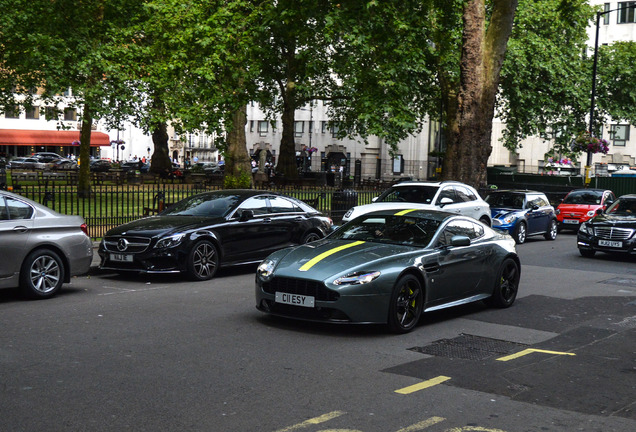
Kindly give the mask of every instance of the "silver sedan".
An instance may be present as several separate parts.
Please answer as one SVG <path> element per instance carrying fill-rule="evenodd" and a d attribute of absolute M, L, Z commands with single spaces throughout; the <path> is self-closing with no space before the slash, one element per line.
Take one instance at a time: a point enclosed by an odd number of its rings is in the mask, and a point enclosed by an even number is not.
<path fill-rule="evenodd" d="M 49 298 L 56 294 L 65 282 L 69 282 L 72 276 L 85 273 L 89 270 L 93 255 L 92 243 L 87 234 L 87 227 L 82 216 L 63 215 L 35 202 L 16 194 L 2 191 L 0 195 L 0 249 L 4 253 L 0 263 L 0 288 L 11 288 L 18 287 L 26 297 L 37 299 Z"/>

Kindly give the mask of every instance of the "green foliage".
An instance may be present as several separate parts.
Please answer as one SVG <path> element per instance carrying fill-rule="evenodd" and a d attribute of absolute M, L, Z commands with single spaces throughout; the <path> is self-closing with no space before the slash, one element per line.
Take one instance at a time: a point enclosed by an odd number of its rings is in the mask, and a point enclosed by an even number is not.
<path fill-rule="evenodd" d="M 597 75 L 597 95 L 596 100 L 601 116 L 610 116 L 617 121 L 622 120 L 636 125 L 636 42 L 630 41 L 628 42 L 616 42 L 610 45 L 599 47 Z"/>
<path fill-rule="evenodd" d="M 504 146 L 513 151 L 519 146 L 522 139 L 530 135 L 540 135 L 547 139 L 556 138 L 556 152 L 567 153 L 570 139 L 585 128 L 585 118 L 589 111 L 589 101 L 591 77 L 590 61 L 582 55 L 585 51 L 587 38 L 586 27 L 590 22 L 593 12 L 586 0 L 547 0 L 543 1 L 520 1 L 515 20 L 515 24 L 502 71 L 500 87 L 501 92 L 497 113 L 500 119 L 505 123 Z"/>
<path fill-rule="evenodd" d="M 234 189 L 251 188 L 252 180 L 251 173 L 246 171 L 239 171 L 239 175 L 237 176 L 226 174 L 223 182 L 224 188 L 229 189 Z"/>

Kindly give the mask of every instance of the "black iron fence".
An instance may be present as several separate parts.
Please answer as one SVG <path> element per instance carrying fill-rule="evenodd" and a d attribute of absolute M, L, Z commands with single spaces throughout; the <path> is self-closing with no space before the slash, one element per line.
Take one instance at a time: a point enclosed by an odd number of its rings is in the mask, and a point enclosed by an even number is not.
<path fill-rule="evenodd" d="M 41 185 L 22 185 L 16 193 L 41 203 L 62 214 L 74 214 L 82 216 L 87 223 L 90 237 L 94 239 L 100 239 L 108 229 L 140 218 L 152 215 L 188 196 L 206 191 L 220 189 L 220 186 L 183 183 L 162 183 L 154 184 L 93 185 L 89 198 L 80 198 L 77 193 L 77 187 L 73 185 L 49 185 L 45 187 Z M 321 188 L 285 186 L 267 189 L 295 197 L 311 205 L 334 220 L 338 224 L 345 213 L 353 206 L 370 203 L 374 197 L 380 193 L 376 190 L 342 190 L 325 187 Z"/>

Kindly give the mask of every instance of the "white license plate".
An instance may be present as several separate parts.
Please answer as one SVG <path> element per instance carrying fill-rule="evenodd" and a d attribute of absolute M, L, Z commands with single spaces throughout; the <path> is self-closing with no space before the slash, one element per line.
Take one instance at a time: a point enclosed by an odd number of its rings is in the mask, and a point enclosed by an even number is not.
<path fill-rule="evenodd" d="M 574 219 L 564 219 L 563 222 L 565 224 L 579 224 L 579 221 Z"/>
<path fill-rule="evenodd" d="M 133 255 L 127 254 L 115 254 L 111 253 L 109 258 L 113 261 L 126 262 L 133 262 Z"/>
<path fill-rule="evenodd" d="M 314 307 L 314 300 L 315 300 L 313 296 L 308 296 L 277 292 L 275 294 L 275 302 L 280 303 L 305 307 Z"/>
<path fill-rule="evenodd" d="M 622 248 L 623 244 L 621 241 L 613 241 L 603 240 L 599 240 L 598 245 L 599 243 L 599 246 L 613 247 L 616 248 Z"/>

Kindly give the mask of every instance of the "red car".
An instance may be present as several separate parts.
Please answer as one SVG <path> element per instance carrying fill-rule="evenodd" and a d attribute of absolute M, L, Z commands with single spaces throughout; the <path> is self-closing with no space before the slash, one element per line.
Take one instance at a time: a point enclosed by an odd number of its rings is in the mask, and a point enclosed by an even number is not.
<path fill-rule="evenodd" d="M 578 189 L 570 192 L 558 206 L 556 210 L 558 229 L 569 229 L 578 231 L 580 224 L 587 221 L 593 217 L 598 209 L 605 209 L 617 199 L 611 190 L 597 189 Z"/>

